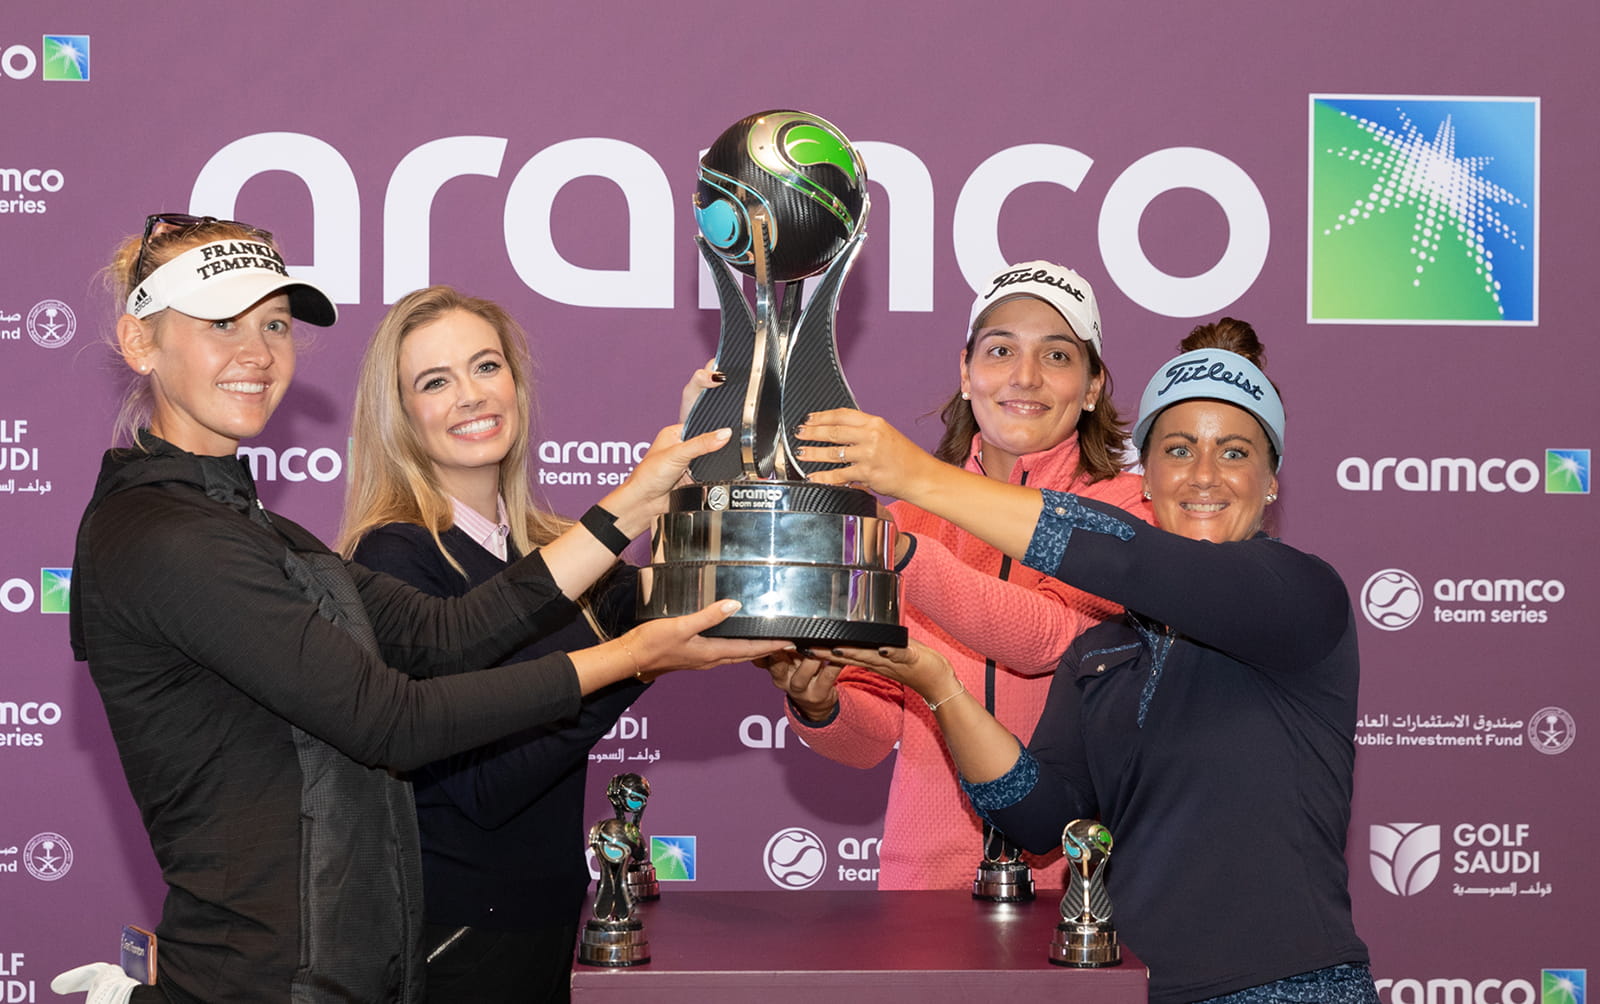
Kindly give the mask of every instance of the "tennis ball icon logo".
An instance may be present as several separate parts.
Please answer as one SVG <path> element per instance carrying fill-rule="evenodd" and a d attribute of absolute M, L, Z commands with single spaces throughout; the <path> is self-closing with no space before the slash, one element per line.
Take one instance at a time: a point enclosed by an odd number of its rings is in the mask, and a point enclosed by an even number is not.
<path fill-rule="evenodd" d="M 803 828 L 793 827 L 778 832 L 769 839 L 764 852 L 764 866 L 769 879 L 782 888 L 796 890 L 811 887 L 821 876 L 827 864 L 826 851 L 820 838 L 815 833 Z"/>
<path fill-rule="evenodd" d="M 1374 573 L 1364 584 L 1360 598 L 1360 606 L 1369 623 L 1384 631 L 1397 631 L 1409 626 L 1418 618 L 1423 605 L 1423 591 L 1419 582 L 1405 570 L 1391 568 Z"/>

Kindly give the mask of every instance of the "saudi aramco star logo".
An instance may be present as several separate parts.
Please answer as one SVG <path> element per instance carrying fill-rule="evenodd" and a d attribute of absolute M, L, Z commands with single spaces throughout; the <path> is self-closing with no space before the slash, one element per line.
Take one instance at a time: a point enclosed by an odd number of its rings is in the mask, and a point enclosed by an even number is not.
<path fill-rule="evenodd" d="M 1546 449 L 1546 494 L 1588 494 L 1590 478 L 1590 451 L 1586 449 Z"/>
<path fill-rule="evenodd" d="M 90 35 L 44 35 L 43 40 L 44 56 L 43 79 L 49 81 L 86 81 L 90 79 Z"/>
<path fill-rule="evenodd" d="M 1318 323 L 1471 324 L 1533 325 L 1537 323 L 1539 100 L 1534 98 L 1450 98 L 1310 95 L 1310 157 L 1308 321 Z"/>
<path fill-rule="evenodd" d="M 1541 971 L 1542 980 L 1540 1004 L 1584 1004 L 1586 995 L 1586 969 L 1545 969 Z"/>
<path fill-rule="evenodd" d="M 660 881 L 695 881 L 697 869 L 697 836 L 651 836 L 650 858 Z"/>

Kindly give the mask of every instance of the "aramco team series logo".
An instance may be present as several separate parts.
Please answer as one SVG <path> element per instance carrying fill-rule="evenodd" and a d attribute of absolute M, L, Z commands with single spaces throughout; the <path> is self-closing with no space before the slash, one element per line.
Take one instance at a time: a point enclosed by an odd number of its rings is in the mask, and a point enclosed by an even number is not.
<path fill-rule="evenodd" d="M 821 839 L 812 831 L 798 827 L 791 827 L 775 833 L 766 844 L 762 861 L 769 879 L 782 888 L 792 890 L 805 889 L 816 883 L 826 869 L 827 853 Z"/>
<path fill-rule="evenodd" d="M 1441 828 L 1438 824 L 1393 823 L 1389 824 L 1372 824 L 1369 828 L 1370 855 L 1369 860 L 1373 876 L 1382 888 L 1396 896 L 1411 896 L 1427 888 L 1437 876 L 1440 864 L 1441 844 Z"/>
<path fill-rule="evenodd" d="M 1308 322 L 1531 325 L 1537 323 L 1539 101 L 1535 98 L 1459 98 L 1310 95 L 1310 156 Z"/>

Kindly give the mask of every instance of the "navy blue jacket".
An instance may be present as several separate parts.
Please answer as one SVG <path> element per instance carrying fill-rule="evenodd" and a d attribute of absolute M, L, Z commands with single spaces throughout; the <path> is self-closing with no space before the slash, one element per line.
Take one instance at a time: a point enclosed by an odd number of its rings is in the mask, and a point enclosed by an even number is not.
<path fill-rule="evenodd" d="M 428 765 L 412 773 L 422 851 L 426 921 L 431 924 L 493 928 L 531 928 L 577 923 L 589 879 L 584 853 L 588 821 L 582 818 L 588 752 L 646 687 L 629 680 L 585 696 L 576 715 Z M 441 533 L 441 541 L 467 572 L 466 577 L 450 566 L 423 527 L 400 523 L 377 528 L 362 538 L 353 557 L 364 566 L 398 577 L 428 594 L 460 596 L 508 566 L 456 527 Z M 596 618 L 611 637 L 633 625 L 637 570 L 623 564 L 602 584 L 595 607 Z M 508 658 L 509 663 L 592 646 L 599 641 L 586 619 L 581 616 Z"/>
<path fill-rule="evenodd" d="M 1352 925 L 1344 848 L 1350 816 L 1359 661 L 1351 606 L 1340 576 L 1326 563 L 1266 536 L 1225 544 L 1192 541 L 1158 530 L 1111 506 L 1046 491 L 1044 511 L 1026 561 L 1072 585 L 1125 605 L 1132 614 L 1081 634 L 1062 659 L 1030 748 L 1010 775 L 969 789 L 977 806 L 1016 842 L 1038 852 L 1060 844 L 1063 825 L 1075 818 L 1099 818 L 1114 834 L 1107 881 L 1121 938 L 1151 968 L 1151 1004 L 1197 1001 L 1341 963 L 1366 963 L 1368 954 Z"/>

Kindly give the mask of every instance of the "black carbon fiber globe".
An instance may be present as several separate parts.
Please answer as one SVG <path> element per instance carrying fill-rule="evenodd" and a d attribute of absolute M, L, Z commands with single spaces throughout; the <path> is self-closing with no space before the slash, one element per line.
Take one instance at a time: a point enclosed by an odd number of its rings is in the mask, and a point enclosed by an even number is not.
<path fill-rule="evenodd" d="M 722 133 L 702 158 L 694 206 L 700 232 L 717 255 L 747 275 L 755 275 L 753 209 L 764 207 L 770 223 L 769 275 L 773 281 L 788 282 L 822 272 L 860 228 L 866 199 L 866 175 L 858 152 L 838 129 L 820 116 L 796 110 L 772 110 L 745 117 Z"/>

